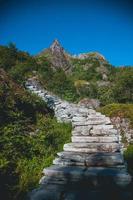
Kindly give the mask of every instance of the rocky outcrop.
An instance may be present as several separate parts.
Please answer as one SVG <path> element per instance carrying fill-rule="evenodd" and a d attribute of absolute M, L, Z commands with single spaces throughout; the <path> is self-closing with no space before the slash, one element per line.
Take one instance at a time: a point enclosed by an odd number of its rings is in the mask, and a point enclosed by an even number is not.
<path fill-rule="evenodd" d="M 112 123 L 117 130 L 120 136 L 121 143 L 123 143 L 123 147 L 125 148 L 129 145 L 127 144 L 133 144 L 133 129 L 131 128 L 130 121 L 129 119 L 120 117 L 118 116 L 114 117 L 112 117 L 111 120 Z"/>
<path fill-rule="evenodd" d="M 69 54 L 66 53 L 64 49 L 61 45 L 58 40 L 54 40 L 50 47 L 41 52 L 38 56 L 39 58 L 44 57 L 46 57 L 49 61 L 51 63 L 51 67 L 55 70 L 59 69 L 63 69 L 65 71 L 69 71 L 71 67 L 71 64 L 69 58 Z"/>
<path fill-rule="evenodd" d="M 105 57 L 101 54 L 97 52 L 92 52 L 88 53 L 82 53 L 78 55 L 75 55 L 74 58 L 82 59 L 86 59 L 90 58 L 93 59 L 91 58 L 97 59 L 102 61 L 106 61 Z"/>
<path fill-rule="evenodd" d="M 86 200 L 90 199 L 99 200 L 111 199 L 113 198 L 119 200 L 128 200 L 132 198 L 130 193 L 125 190 L 131 181 L 131 176 L 127 172 L 123 158 L 123 157 L 120 151 L 120 146 L 119 137 L 116 130 L 111 123 L 110 119 L 104 115 L 92 109 L 87 108 L 75 104 L 71 104 L 57 97 L 42 89 L 39 84 L 31 79 L 27 83 L 27 88 L 36 93 L 40 96 L 47 102 L 49 106 L 53 108 L 55 112 L 55 115 L 59 121 L 71 122 L 73 128 L 72 132 L 71 143 L 64 144 L 63 151 L 58 153 L 56 158 L 53 161 L 53 165 L 43 170 L 44 175 L 40 181 L 40 188 L 30 193 L 29 198 L 31 200 Z"/>
<path fill-rule="evenodd" d="M 94 109 L 99 108 L 100 104 L 100 101 L 97 99 L 83 98 L 85 99 L 81 99 L 79 102 L 79 105 L 84 106 L 88 108 L 90 108 Z"/>

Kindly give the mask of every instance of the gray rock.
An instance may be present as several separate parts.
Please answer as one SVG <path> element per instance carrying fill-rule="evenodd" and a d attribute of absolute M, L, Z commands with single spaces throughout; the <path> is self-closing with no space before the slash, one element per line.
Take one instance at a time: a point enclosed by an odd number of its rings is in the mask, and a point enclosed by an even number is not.
<path fill-rule="evenodd" d="M 124 169 L 120 171 L 119 169 L 103 167 L 88 167 L 90 168 L 84 167 L 79 167 L 73 166 L 75 167 L 70 166 L 64 167 L 56 166 L 52 166 L 43 170 L 46 176 L 51 177 L 58 177 L 58 179 L 62 179 L 67 180 L 65 181 L 69 183 L 81 181 L 83 180 L 90 185 L 90 184 L 94 187 L 98 187 L 98 186 L 107 184 L 107 183 L 111 185 L 112 183 L 121 188 L 126 187 L 131 181 L 131 176 L 127 174 L 125 169 Z"/>
<path fill-rule="evenodd" d="M 96 143 L 94 142 L 99 143 L 105 143 L 118 142 L 119 140 L 118 136 L 72 136 L 72 142 L 77 142 L 82 143 L 80 142 L 84 142 L 88 143 L 86 142 L 91 143 L 93 142 Z"/>
<path fill-rule="evenodd" d="M 63 149 L 65 150 L 63 151 L 79 152 L 89 153 L 106 152 L 118 152 L 120 149 L 120 147 L 118 143 L 67 143 L 69 144 L 65 144 Z"/>

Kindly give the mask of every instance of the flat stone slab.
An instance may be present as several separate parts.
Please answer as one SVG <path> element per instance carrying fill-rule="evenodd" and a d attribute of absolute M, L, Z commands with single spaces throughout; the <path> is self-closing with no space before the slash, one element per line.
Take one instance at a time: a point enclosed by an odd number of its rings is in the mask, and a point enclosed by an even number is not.
<path fill-rule="evenodd" d="M 83 122 L 87 120 L 87 118 L 82 116 L 75 116 L 72 118 L 72 122 Z"/>
<path fill-rule="evenodd" d="M 120 145 L 117 143 L 67 143 L 69 144 L 65 144 L 64 147 L 64 151 L 79 152 L 90 153 L 105 152 L 116 152 L 120 151 Z"/>
<path fill-rule="evenodd" d="M 82 126 L 78 125 L 80 126 L 75 126 L 72 132 L 74 131 L 75 132 L 89 131 L 90 129 L 90 132 L 95 134 L 99 134 L 103 133 L 108 134 L 108 131 L 111 135 L 111 133 L 116 134 L 117 134 L 117 130 L 113 128 L 113 125 L 84 125 L 86 126 L 80 125 Z"/>
<path fill-rule="evenodd" d="M 101 124 L 97 124 L 96 126 L 93 126 L 93 128 L 98 130 L 98 129 L 102 130 L 106 130 L 113 129 L 115 127 L 113 125 L 109 125 L 103 124 L 99 125 Z"/>
<path fill-rule="evenodd" d="M 74 142 L 83 142 L 90 143 L 94 142 L 99 143 L 107 143 L 118 142 L 119 140 L 120 139 L 116 136 L 72 136 L 71 138 L 73 143 Z"/>
<path fill-rule="evenodd" d="M 68 152 L 65 151 L 57 153 L 58 156 L 64 159 L 70 159 L 71 161 L 80 162 L 85 162 L 86 159 L 89 162 L 94 161 L 94 163 L 98 163 L 97 162 L 102 164 L 101 161 L 102 160 L 105 164 L 105 162 L 107 163 L 116 165 L 117 164 L 119 165 L 124 163 L 124 160 L 122 154 L 120 153 L 114 152 L 116 153 L 105 153 L 107 152 L 99 153 L 92 153 L 90 154 L 86 153 L 72 152 Z"/>
<path fill-rule="evenodd" d="M 59 155 L 58 161 L 57 158 L 55 162 L 55 159 L 53 164 L 63 164 L 64 166 L 64 162 L 66 165 L 66 161 L 68 161 L 67 165 L 77 165 L 94 166 L 111 166 L 122 165 L 124 164 L 124 160 L 122 155 L 120 154 L 122 153 L 96 153 L 88 154 L 84 153 L 70 152 L 64 152 L 66 151 L 57 153 L 58 157 Z M 61 160 L 62 158 L 63 162 Z"/>
<path fill-rule="evenodd" d="M 111 122 L 109 117 L 107 117 L 103 115 L 99 115 L 95 114 L 97 115 L 89 115 L 87 116 L 87 120 L 92 120 L 96 121 L 99 120 L 103 120 L 110 121 Z"/>
<path fill-rule="evenodd" d="M 62 167 L 54 165 L 48 168 L 44 169 L 44 173 L 46 177 L 54 177 L 61 180 L 62 179 L 67 181 L 70 183 L 74 182 L 73 181 L 77 182 L 78 181 L 84 181 L 84 183 L 92 184 L 94 186 L 107 183 L 115 184 L 120 187 L 124 187 L 128 185 L 131 181 L 131 176 L 128 174 L 127 174 L 125 170 L 121 170 L 112 168 L 98 167 L 88 167 L 90 168 L 84 167 L 75 167 L 77 166 L 71 167 Z"/>
<path fill-rule="evenodd" d="M 87 120 L 77 121 L 72 121 L 73 125 L 76 126 L 81 126 L 94 125 L 103 125 L 110 124 L 110 122 L 105 120 L 94 120 L 96 121 L 92 120 L 89 120 L 85 119 Z"/>
<path fill-rule="evenodd" d="M 107 128 L 105 129 L 97 127 L 99 128 L 95 127 L 92 127 L 94 128 L 90 130 L 90 134 L 95 136 L 99 136 L 102 135 L 100 136 L 105 135 L 112 135 L 110 136 L 114 135 L 117 135 L 118 137 L 118 133 L 116 129 L 109 129 Z"/>
<path fill-rule="evenodd" d="M 71 152 L 67 151 L 69 152 L 65 151 L 61 151 L 63 152 L 58 152 L 57 155 L 63 157 L 68 157 L 69 158 L 73 156 L 76 157 L 74 156 L 78 156 L 82 158 L 85 157 L 103 157 L 101 156 L 106 157 L 111 157 L 109 156 L 116 158 L 117 160 L 120 156 L 121 159 L 123 159 L 123 155 L 119 152 L 105 152 L 91 153 L 90 154 L 86 153 Z"/>
<path fill-rule="evenodd" d="M 98 160 L 95 160 L 91 159 L 93 160 L 88 159 L 84 160 L 84 162 L 75 161 L 70 159 L 70 158 L 68 159 L 56 158 L 53 160 L 53 164 L 55 165 L 64 166 L 82 166 L 93 167 L 91 166 L 96 167 L 111 167 L 116 168 L 122 170 L 120 169 L 125 169 L 125 167 L 124 163 L 120 165 L 119 166 L 118 161 L 109 160 L 111 161 L 107 160 L 109 159 L 106 160 L 102 158 L 96 159 Z"/>

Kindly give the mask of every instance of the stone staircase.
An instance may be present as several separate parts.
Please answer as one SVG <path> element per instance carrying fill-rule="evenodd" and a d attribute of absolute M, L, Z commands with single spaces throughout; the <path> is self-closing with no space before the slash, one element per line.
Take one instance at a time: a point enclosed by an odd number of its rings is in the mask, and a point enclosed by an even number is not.
<path fill-rule="evenodd" d="M 62 100 L 56 96 L 51 94 L 46 91 L 41 89 L 39 84 L 34 80 L 30 79 L 27 83 L 26 87 L 41 96 L 55 112 L 55 115 L 59 121 L 72 122 L 72 126 L 73 128 L 72 132 L 71 143 L 64 144 L 63 151 L 56 154 L 58 157 L 53 160 L 53 165 L 43 170 L 44 175 L 40 181 L 40 188 L 35 190 L 30 193 L 29 198 L 31 200 L 101 200 L 111 199 L 121 200 L 131 200 L 132 198 L 131 193 L 126 190 L 129 185 L 131 181 L 131 176 L 127 172 L 123 158 L 123 157 L 120 151 L 120 147 L 119 136 L 117 132 L 113 127 L 109 118 L 99 113 L 94 110 L 79 106 L 75 104 L 71 104 L 67 102 Z"/>

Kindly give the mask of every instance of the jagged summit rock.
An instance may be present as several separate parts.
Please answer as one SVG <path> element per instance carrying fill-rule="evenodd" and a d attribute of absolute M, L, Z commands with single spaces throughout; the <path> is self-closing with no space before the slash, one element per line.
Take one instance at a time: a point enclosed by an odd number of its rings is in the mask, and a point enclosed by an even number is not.
<path fill-rule="evenodd" d="M 50 46 L 50 47 L 44 50 L 39 54 L 39 58 L 44 57 L 49 60 L 50 64 L 51 62 L 51 67 L 55 70 L 59 69 L 63 69 L 65 71 L 69 71 L 71 67 L 71 63 L 69 58 L 70 56 L 64 49 L 61 45 L 59 41 L 56 38 L 51 45 Z"/>
<path fill-rule="evenodd" d="M 39 62 L 44 62 L 44 58 L 49 62 L 51 67 L 55 70 L 61 69 L 66 72 L 71 72 L 79 62 L 82 68 L 85 70 L 90 68 L 93 67 L 93 64 L 98 63 L 97 70 L 99 70 L 102 75 L 104 70 L 104 80 L 105 78 L 106 80 L 105 75 L 109 74 L 108 73 L 108 70 L 106 66 L 104 66 L 109 64 L 108 62 L 103 55 L 98 52 L 93 52 L 81 53 L 77 55 L 73 55 L 68 53 L 63 47 L 59 41 L 58 39 L 55 39 L 49 47 L 45 49 L 36 56 L 39 58 Z M 83 61 L 86 60 L 85 62 Z"/>
<path fill-rule="evenodd" d="M 59 39 L 55 39 L 51 45 L 50 48 L 53 53 L 56 51 L 56 52 L 60 52 L 65 50 L 63 48 L 58 40 Z"/>

